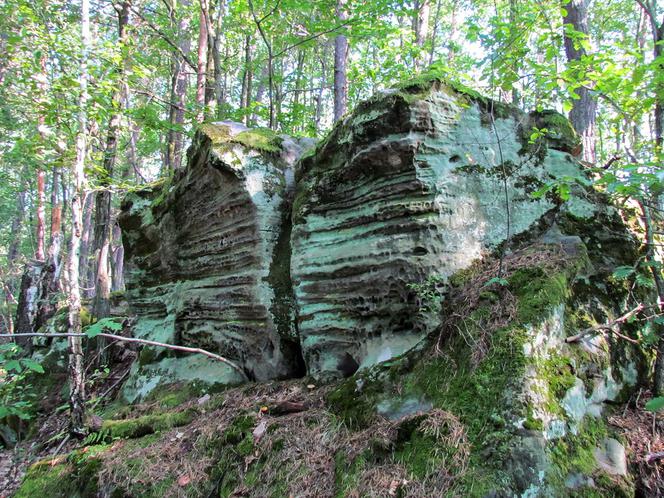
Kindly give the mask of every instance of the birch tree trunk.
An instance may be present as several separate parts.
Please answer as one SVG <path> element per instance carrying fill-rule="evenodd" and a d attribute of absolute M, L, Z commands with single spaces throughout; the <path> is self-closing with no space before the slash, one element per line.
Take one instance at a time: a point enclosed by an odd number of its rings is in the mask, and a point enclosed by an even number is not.
<path fill-rule="evenodd" d="M 415 5 L 416 12 L 413 21 L 413 26 L 415 45 L 419 49 L 414 61 L 415 69 L 420 71 L 425 53 L 423 49 L 428 35 L 430 8 L 430 0 L 416 0 Z"/>
<path fill-rule="evenodd" d="M 207 13 L 208 5 L 207 0 L 200 0 L 199 29 L 197 52 L 197 73 L 196 102 L 198 107 L 196 117 L 198 123 L 203 122 L 205 115 L 205 103 L 206 81 L 208 54 L 208 30 L 207 21 L 208 17 Z"/>
<path fill-rule="evenodd" d="M 72 225 L 70 246 L 68 262 L 69 284 L 69 301 L 68 330 L 69 334 L 78 334 L 82 330 L 80 317 L 81 301 L 79 283 L 79 258 L 80 242 L 82 231 L 82 207 L 85 195 L 85 179 L 86 141 L 88 86 L 88 75 L 87 62 L 90 44 L 90 33 L 89 0 L 81 0 L 81 20 L 82 50 L 80 68 L 80 87 L 78 129 L 76 144 L 76 158 L 74 166 L 71 218 Z M 79 437 L 85 434 L 84 418 L 85 414 L 85 386 L 82 343 L 82 337 L 71 335 L 68 337 L 69 351 L 69 363 L 68 367 L 70 392 L 69 396 L 70 412 L 70 432 L 75 436 Z"/>
<path fill-rule="evenodd" d="M 342 32 L 335 37 L 334 70 L 334 122 L 338 121 L 344 116 L 347 110 L 347 94 L 348 90 L 347 79 L 347 73 L 348 41 L 346 36 Z M 336 9 L 336 14 L 340 25 L 348 19 L 345 9 L 345 0 L 337 0 Z"/>

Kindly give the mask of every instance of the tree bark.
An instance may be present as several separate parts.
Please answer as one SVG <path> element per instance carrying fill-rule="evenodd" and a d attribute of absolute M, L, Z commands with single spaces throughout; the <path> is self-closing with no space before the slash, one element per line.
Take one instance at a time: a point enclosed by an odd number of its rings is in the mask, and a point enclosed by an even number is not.
<path fill-rule="evenodd" d="M 335 37 L 334 70 L 334 122 L 340 120 L 345 114 L 347 110 L 347 98 L 348 92 L 347 73 L 348 41 L 346 35 L 341 33 Z M 345 0 L 337 0 L 336 9 L 336 15 L 340 24 L 344 23 L 348 18 L 345 8 Z"/>
<path fill-rule="evenodd" d="M 430 0 L 415 0 L 415 8 L 416 12 L 413 21 L 414 40 L 418 51 L 414 61 L 415 70 L 421 69 L 424 53 L 424 47 L 427 38 L 429 25 L 430 7 Z"/>
<path fill-rule="evenodd" d="M 273 81 L 274 77 L 272 44 L 266 34 L 262 25 L 262 22 L 273 14 L 276 8 L 277 7 L 260 19 L 257 17 L 252 0 L 248 0 L 248 2 L 252 15 L 261 37 L 267 49 L 268 55 L 267 65 L 268 67 L 268 84 L 269 106 L 269 128 L 275 129 L 276 125 L 275 115 L 274 94 L 274 86 Z"/>
<path fill-rule="evenodd" d="M 80 334 L 82 329 L 80 316 L 81 308 L 81 300 L 79 284 L 79 255 L 82 230 L 82 208 L 85 196 L 85 168 L 87 144 L 86 136 L 88 95 L 88 75 L 87 62 L 90 44 L 90 33 L 89 0 L 81 0 L 81 18 L 82 50 L 80 66 L 80 90 L 78 118 L 78 131 L 76 143 L 76 156 L 73 178 L 74 187 L 72 195 L 71 219 L 72 225 L 70 246 L 68 262 L 69 294 L 68 334 Z M 85 414 L 85 384 L 83 360 L 82 340 L 80 336 L 68 336 L 69 352 L 68 371 L 69 375 L 70 433 L 78 437 L 85 434 L 84 418 Z"/>
<path fill-rule="evenodd" d="M 7 257 L 7 265 L 11 268 L 18 257 L 20 244 L 20 234 L 25 217 L 26 210 L 27 182 L 23 178 L 23 186 L 17 195 L 16 202 L 16 213 L 13 219 L 11 229 L 11 239 L 8 250 Z M 25 170 L 23 174 L 28 174 Z"/>
<path fill-rule="evenodd" d="M 171 95 L 170 122 L 171 128 L 168 135 L 166 162 L 166 167 L 172 171 L 180 169 L 182 165 L 184 138 L 183 131 L 185 117 L 186 95 L 188 80 L 186 69 L 186 62 L 182 54 L 187 58 L 190 52 L 189 29 L 189 18 L 185 11 L 190 4 L 188 0 L 183 0 L 181 4 L 182 10 L 179 21 L 175 9 L 171 8 L 169 14 L 172 25 L 177 26 L 178 40 L 177 44 L 179 51 L 173 55 L 173 67 L 171 83 Z"/>
<path fill-rule="evenodd" d="M 570 121 L 582 140 L 583 150 L 582 159 L 589 163 L 594 163 L 596 159 L 595 149 L 596 119 L 596 112 L 597 104 L 587 87 L 583 86 L 575 90 L 580 98 L 574 101 L 569 117 Z M 571 0 L 562 7 L 567 11 L 563 19 L 564 24 L 572 27 L 574 31 L 581 33 L 587 38 L 589 34 L 588 23 L 588 10 L 589 0 Z M 564 44 L 567 58 L 570 64 L 580 63 L 586 52 L 582 46 L 575 46 L 574 39 L 566 34 L 568 30 L 564 29 Z"/>
<path fill-rule="evenodd" d="M 61 235 L 61 222 L 62 206 L 60 200 L 59 190 L 60 180 L 60 174 L 59 169 L 53 165 L 51 187 L 51 214 L 50 245 L 52 246 Z"/>
<path fill-rule="evenodd" d="M 197 52 L 197 76 L 196 101 L 198 108 L 196 118 L 199 123 L 203 122 L 205 115 L 205 105 L 206 83 L 208 52 L 208 4 L 207 0 L 200 0 L 199 29 Z"/>
<path fill-rule="evenodd" d="M 82 232 L 80 238 L 79 261 L 79 283 L 83 286 L 82 293 L 84 297 L 91 297 L 92 293 L 94 278 L 94 265 L 91 264 L 90 250 L 94 240 L 92 236 L 93 232 L 94 195 L 87 195 L 83 204 L 82 221 Z"/>
<path fill-rule="evenodd" d="M 227 71 L 222 72 L 220 53 L 220 46 L 223 39 L 226 59 L 229 53 L 229 47 L 227 42 L 222 35 L 223 21 L 225 14 L 226 0 L 219 0 L 219 4 L 217 14 L 215 25 L 215 42 L 213 51 L 214 63 L 214 88 L 216 103 L 216 118 L 222 119 L 226 102 L 226 89 Z"/>
<path fill-rule="evenodd" d="M 37 208 L 36 245 L 35 258 L 40 261 L 45 261 L 45 172 L 43 166 L 40 166 L 37 171 Z M 39 78 L 38 86 L 41 94 L 40 99 L 46 98 L 47 84 L 46 51 L 40 58 L 40 65 L 41 71 Z M 42 155 L 47 141 L 45 116 L 45 109 L 41 109 L 38 118 L 38 130 L 41 141 L 40 148 Z"/>
<path fill-rule="evenodd" d="M 117 157 L 118 139 L 122 117 L 121 111 L 124 98 L 124 77 L 126 60 L 116 70 L 117 83 L 112 95 L 112 106 L 113 110 L 109 122 L 106 143 L 102 165 L 104 177 L 100 183 L 102 189 L 96 193 L 95 202 L 94 250 L 96 263 L 95 292 L 92 313 L 94 317 L 98 319 L 109 316 L 110 310 L 111 275 L 109 258 L 112 223 L 112 197 L 110 189 Z M 122 48 L 126 45 L 131 4 L 131 0 L 125 0 L 115 7 L 118 17 L 118 43 Z"/>
<path fill-rule="evenodd" d="M 41 167 L 37 172 L 37 205 L 36 220 L 37 224 L 36 229 L 36 242 L 35 259 L 41 261 L 45 261 L 45 172 Z"/>

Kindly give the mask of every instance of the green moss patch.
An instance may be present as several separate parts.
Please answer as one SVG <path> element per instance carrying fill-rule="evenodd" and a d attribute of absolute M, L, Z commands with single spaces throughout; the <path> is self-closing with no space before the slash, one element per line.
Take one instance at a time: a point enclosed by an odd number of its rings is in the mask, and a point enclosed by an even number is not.
<path fill-rule="evenodd" d="M 157 432 L 189 424 L 193 419 L 197 412 L 195 409 L 189 409 L 182 411 L 159 414 L 147 415 L 131 419 L 121 420 L 107 420 L 103 422 L 101 432 L 106 433 L 112 438 L 137 438 Z"/>

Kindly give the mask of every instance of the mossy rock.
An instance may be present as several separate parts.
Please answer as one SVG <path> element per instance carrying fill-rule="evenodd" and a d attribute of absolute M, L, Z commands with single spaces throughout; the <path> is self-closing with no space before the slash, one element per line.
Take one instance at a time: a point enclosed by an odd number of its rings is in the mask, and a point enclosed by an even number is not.
<path fill-rule="evenodd" d="M 187 425 L 192 422 L 197 412 L 195 409 L 188 409 L 183 411 L 171 412 L 160 414 L 153 414 L 125 420 L 105 420 L 100 430 L 101 434 L 107 434 L 111 438 L 138 438 L 149 434 L 170 429 L 176 427 Z"/>

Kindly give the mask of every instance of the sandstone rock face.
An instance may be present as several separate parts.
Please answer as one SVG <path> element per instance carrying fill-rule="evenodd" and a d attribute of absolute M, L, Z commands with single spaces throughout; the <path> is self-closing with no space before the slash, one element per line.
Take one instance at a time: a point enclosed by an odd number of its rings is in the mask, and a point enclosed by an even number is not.
<path fill-rule="evenodd" d="M 298 375 L 303 371 L 295 325 L 289 274 L 290 252 L 288 241 L 290 230 L 289 208 L 294 186 L 293 164 L 301 152 L 301 145 L 290 139 L 283 139 L 265 130 L 249 131 L 232 122 L 203 126 L 190 150 L 188 167 L 162 188 L 139 192 L 126 199 L 120 220 L 128 264 L 127 281 L 130 302 L 138 318 L 134 335 L 162 342 L 203 348 L 231 359 L 243 368 L 245 376 L 214 360 L 193 356 L 173 358 L 164 350 L 145 350 L 125 392 L 128 398 L 138 397 L 158 384 L 178 380 L 202 380 L 206 382 L 233 383 L 248 379 L 260 380 Z"/>
<path fill-rule="evenodd" d="M 348 356 L 362 368 L 386 360 L 409 350 L 441 322 L 436 309 L 427 310 L 413 293 L 413 286 L 443 286 L 447 278 L 508 240 L 531 229 L 557 205 L 551 197 L 532 198 L 531 194 L 552 179 L 584 176 L 570 154 L 575 146 L 574 134 L 564 117 L 550 113 L 529 115 L 452 89 L 444 84 L 430 82 L 384 93 L 359 106 L 299 167 L 293 214 L 292 271 L 303 350 L 309 371 L 315 374 L 335 373 Z M 529 138 L 534 127 L 547 129 L 548 139 L 529 144 Z M 580 199 L 575 199 L 574 209 L 592 212 L 592 207 Z"/>
<path fill-rule="evenodd" d="M 327 139 L 297 161 L 304 148 L 301 142 L 230 123 L 203 126 L 190 150 L 188 167 L 160 189 L 135 193 L 126 200 L 121 221 L 128 266 L 129 299 L 138 318 L 136 335 L 154 340 L 203 348 L 229 358 L 244 369 L 241 373 L 199 356 L 174 357 L 163 350 L 145 350 L 126 390 L 128 398 L 137 398 L 162 382 L 180 379 L 227 383 L 309 374 L 323 378 L 347 376 L 359 369 L 396 357 L 419 343 L 441 323 L 439 302 L 450 276 L 526 232 L 549 227 L 552 212 L 560 209 L 560 199 L 551 193 L 534 198 L 532 194 L 553 179 L 584 177 L 572 154 L 579 144 L 567 120 L 552 112 L 528 115 L 435 80 L 385 92 L 364 103 L 333 130 Z M 563 208 L 581 217 L 593 216 L 597 207 L 571 188 L 572 199 Z M 530 140 L 534 129 L 542 130 L 538 139 Z"/>

